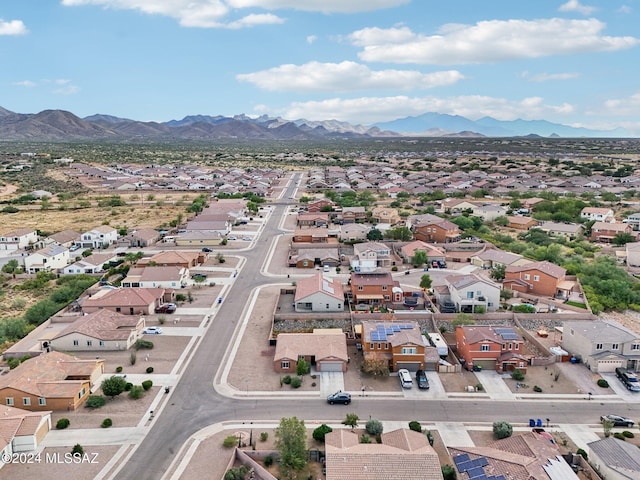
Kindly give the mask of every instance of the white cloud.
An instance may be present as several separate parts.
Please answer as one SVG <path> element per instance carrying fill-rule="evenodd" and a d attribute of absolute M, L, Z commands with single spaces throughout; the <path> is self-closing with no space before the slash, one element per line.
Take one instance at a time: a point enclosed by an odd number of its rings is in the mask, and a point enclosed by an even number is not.
<path fill-rule="evenodd" d="M 559 11 L 568 12 L 577 12 L 584 15 L 589 15 L 594 12 L 597 8 L 580 4 L 579 0 L 568 0 L 567 2 L 559 7 Z"/>
<path fill-rule="evenodd" d="M 411 0 L 62 0 L 62 4 L 66 6 L 98 5 L 107 8 L 127 10 L 134 10 L 149 14 L 161 15 L 173 18 L 179 21 L 180 25 L 187 27 L 212 28 L 227 28 L 234 29 L 264 24 L 276 24 L 283 23 L 282 19 L 272 14 L 249 14 L 237 20 L 232 20 L 228 16 L 240 9 L 257 8 L 265 10 L 292 9 L 328 13 L 351 13 L 369 11 L 397 6 L 407 3 Z"/>
<path fill-rule="evenodd" d="M 418 71 L 406 70 L 387 70 L 373 71 L 366 66 L 353 62 L 346 61 L 339 63 L 330 63 L 310 62 L 300 66 L 288 64 L 257 72 L 237 75 L 237 80 L 250 82 L 262 89 L 272 91 L 323 92 L 339 92 L 356 91 L 366 89 L 393 89 L 410 90 L 431 88 L 455 83 L 465 78 L 462 74 L 455 70 L 430 73 L 424 74 Z"/>
<path fill-rule="evenodd" d="M 531 82 L 542 82 L 560 80 L 568 80 L 577 78 L 581 75 L 577 73 L 559 73 L 551 74 L 549 73 L 529 74 L 529 72 L 523 72 L 521 76 Z"/>
<path fill-rule="evenodd" d="M 414 97 L 404 96 L 382 97 L 363 97 L 351 99 L 334 98 L 321 101 L 296 102 L 283 109 L 275 110 L 262 105 L 256 108 L 256 112 L 282 116 L 286 118 L 305 118 L 311 120 L 319 120 L 334 119 L 354 123 L 369 124 L 432 112 L 464 116 L 474 120 L 488 115 L 500 120 L 535 119 L 568 115 L 574 112 L 574 107 L 568 104 L 554 105 L 545 104 L 542 98 L 537 97 L 525 98 L 519 101 L 478 95 L 441 98 L 435 97 Z"/>
<path fill-rule="evenodd" d="M 80 88 L 78 86 L 70 84 L 63 84 L 58 88 L 53 90 L 54 95 L 55 94 L 62 95 L 71 95 L 76 93 L 79 92 Z"/>
<path fill-rule="evenodd" d="M 5 21 L 0 18 L 0 35 L 22 35 L 28 33 L 27 29 L 23 22 L 20 20 Z"/>
<path fill-rule="evenodd" d="M 29 80 L 26 80 L 22 81 L 14 82 L 13 85 L 18 86 L 30 88 L 34 87 L 37 85 L 36 82 Z"/>
<path fill-rule="evenodd" d="M 316 41 L 318 37 L 315 35 L 310 35 L 306 37 L 306 40 L 308 44 L 312 44 Z"/>
<path fill-rule="evenodd" d="M 554 18 L 534 20 L 499 20 L 483 21 L 473 25 L 448 24 L 443 26 L 437 35 L 428 36 L 416 33 L 405 27 L 396 27 L 387 29 L 367 28 L 352 33 L 349 38 L 353 44 L 364 49 L 358 54 L 361 60 L 369 62 L 382 62 L 448 65 L 455 64 L 475 64 L 567 54 L 622 50 L 640 44 L 640 39 L 631 36 L 619 37 L 605 36 L 601 34 L 605 24 L 595 19 L 579 20 L 569 20 Z"/>
<path fill-rule="evenodd" d="M 618 13 L 624 14 L 628 14 L 632 13 L 633 9 L 631 6 L 627 5 L 623 5 L 617 10 L 615 11 Z"/>
<path fill-rule="evenodd" d="M 613 116 L 637 116 L 637 114 L 640 109 L 640 91 L 625 98 L 605 100 L 603 107 L 597 112 L 598 115 Z M 596 112 L 588 112 L 592 114 Z"/>

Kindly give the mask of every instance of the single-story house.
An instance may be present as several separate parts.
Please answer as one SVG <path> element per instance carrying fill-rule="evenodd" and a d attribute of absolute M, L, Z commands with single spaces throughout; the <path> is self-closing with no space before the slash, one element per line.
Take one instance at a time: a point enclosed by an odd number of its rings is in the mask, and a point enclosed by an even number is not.
<path fill-rule="evenodd" d="M 313 276 L 298 280 L 296 286 L 296 290 L 294 302 L 294 307 L 296 312 L 342 312 L 344 309 L 345 297 L 342 283 L 337 279 L 333 279 L 325 278 L 320 271 Z"/>
<path fill-rule="evenodd" d="M 274 368 L 277 373 L 295 373 L 298 360 L 303 358 L 318 371 L 323 372 L 332 371 L 345 372 L 349 358 L 347 352 L 346 335 L 339 329 L 335 329 L 335 333 L 282 333 L 277 336 L 276 347 L 274 358 Z"/>

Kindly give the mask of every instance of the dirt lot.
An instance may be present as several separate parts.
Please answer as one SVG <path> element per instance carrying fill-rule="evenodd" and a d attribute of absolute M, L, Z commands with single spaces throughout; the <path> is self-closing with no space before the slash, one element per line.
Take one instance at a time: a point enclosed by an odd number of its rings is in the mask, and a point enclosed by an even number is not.
<path fill-rule="evenodd" d="M 509 378 L 505 378 L 504 381 L 508 385 L 512 392 L 525 393 L 535 393 L 532 387 L 537 386 L 541 388 L 543 394 L 574 394 L 586 391 L 596 392 L 601 395 L 606 394 L 614 394 L 610 387 L 605 389 L 597 386 L 596 382 L 600 378 L 600 375 L 589 372 L 591 377 L 591 384 L 588 389 L 581 388 L 576 384 L 575 379 L 568 375 L 556 364 L 545 367 L 541 366 L 535 367 L 528 367 L 525 378 L 521 383 Z M 517 383 L 521 386 L 516 388 Z"/>
<path fill-rule="evenodd" d="M 480 383 L 477 378 L 472 372 L 462 369 L 461 373 L 447 373 L 439 374 L 440 379 L 446 392 L 463 392 L 467 386 L 475 386 Z"/>

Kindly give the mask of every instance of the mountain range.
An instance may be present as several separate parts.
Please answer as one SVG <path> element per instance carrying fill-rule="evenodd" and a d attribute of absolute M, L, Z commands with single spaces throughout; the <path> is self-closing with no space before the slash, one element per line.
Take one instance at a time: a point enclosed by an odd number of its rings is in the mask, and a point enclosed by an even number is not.
<path fill-rule="evenodd" d="M 474 121 L 464 117 L 432 113 L 366 126 L 331 120 L 324 121 L 290 120 L 271 117 L 265 115 L 255 118 L 242 114 L 231 117 L 202 115 L 189 115 L 180 120 L 164 122 L 145 122 L 102 114 L 81 118 L 68 111 L 60 110 L 45 110 L 36 114 L 26 114 L 16 113 L 0 107 L 0 141 L 51 141 L 108 140 L 112 141 L 133 140 L 163 141 L 178 140 L 211 140 L 215 139 L 242 140 L 325 140 L 341 138 L 375 138 L 409 136 L 484 137 L 508 137 L 536 135 L 546 137 L 629 137 L 624 130 L 599 131 L 573 127 L 544 121 L 528 121 L 524 120 L 502 121 L 487 117 Z"/>

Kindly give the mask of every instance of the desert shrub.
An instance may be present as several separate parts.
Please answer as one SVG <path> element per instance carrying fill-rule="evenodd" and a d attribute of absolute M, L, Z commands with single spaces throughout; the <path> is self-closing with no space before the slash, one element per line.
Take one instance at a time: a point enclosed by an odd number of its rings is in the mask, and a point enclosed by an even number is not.
<path fill-rule="evenodd" d="M 313 431 L 312 436 L 316 441 L 320 442 L 324 442 L 326 434 L 332 432 L 333 429 L 327 425 L 326 424 L 322 424 Z"/>
<path fill-rule="evenodd" d="M 626 441 L 626 437 L 620 432 L 616 432 L 613 434 L 614 438 L 624 441 Z"/>
<path fill-rule="evenodd" d="M 410 422 L 409 423 L 409 429 L 420 433 L 422 432 L 422 427 L 419 421 L 412 421 Z"/>
<path fill-rule="evenodd" d="M 131 382 L 126 382 L 124 389 L 124 391 L 130 391 L 132 389 L 133 385 Z"/>
<path fill-rule="evenodd" d="M 273 465 L 274 461 L 273 457 L 270 455 L 269 455 L 264 458 L 264 464 L 267 468 Z"/>
<path fill-rule="evenodd" d="M 260 441 L 264 442 L 267 441 L 268 437 L 268 433 L 266 432 L 261 432 L 260 435 Z"/>
<path fill-rule="evenodd" d="M 626 438 L 634 438 L 634 433 L 633 433 L 630 431 L 626 430 L 622 432 L 622 435 Z"/>
<path fill-rule="evenodd" d="M 538 392 L 539 393 L 543 391 L 542 388 L 536 385 L 533 387 L 533 391 L 536 392 Z"/>
<path fill-rule="evenodd" d="M 456 480 L 457 476 L 456 471 L 454 467 L 450 465 L 442 465 L 441 470 L 444 480 Z"/>
<path fill-rule="evenodd" d="M 371 440 L 370 436 L 365 433 L 364 435 L 363 433 L 360 439 L 360 443 L 367 444 L 371 443 Z"/>
<path fill-rule="evenodd" d="M 106 400 L 103 396 L 99 395 L 90 395 L 85 403 L 86 407 L 91 408 L 98 408 L 104 406 L 106 402 Z"/>
<path fill-rule="evenodd" d="M 287 385 L 291 384 L 292 380 L 292 379 L 290 375 L 285 375 L 282 379 L 282 383 L 287 384 Z"/>
<path fill-rule="evenodd" d="M 477 391 L 483 391 L 484 388 L 482 384 L 481 383 L 477 383 L 475 387 Z"/>
<path fill-rule="evenodd" d="M 143 386 L 135 385 L 134 384 L 128 394 L 129 398 L 136 400 L 137 399 L 141 398 L 144 392 Z"/>
<path fill-rule="evenodd" d="M 296 376 L 292 378 L 290 383 L 292 388 L 298 388 L 300 387 L 302 383 L 302 379 L 301 378 Z"/>
<path fill-rule="evenodd" d="M 609 386 L 608 381 L 604 379 L 600 378 L 602 379 L 598 379 L 597 384 L 599 387 L 604 388 L 608 388 Z"/>
<path fill-rule="evenodd" d="M 523 372 L 521 370 L 517 369 L 516 369 L 512 372 L 511 377 L 511 378 L 517 381 L 521 381 L 524 380 L 525 376 Z"/>
<path fill-rule="evenodd" d="M 116 366 L 116 373 L 121 373 L 123 371 L 123 367 L 122 366 L 118 366 L 117 368 Z"/>
<path fill-rule="evenodd" d="M 166 321 L 166 317 L 164 315 L 160 315 L 158 318 L 158 320 L 159 324 L 163 325 Z"/>
<path fill-rule="evenodd" d="M 145 390 L 143 391 L 147 391 L 152 387 L 153 383 L 151 380 L 146 380 L 142 382 L 142 388 Z"/>
<path fill-rule="evenodd" d="M 134 345 L 135 350 L 146 349 L 153 349 L 154 345 L 152 341 L 142 339 L 138 339 Z"/>
<path fill-rule="evenodd" d="M 575 453 L 581 456 L 586 460 L 588 459 L 588 455 L 586 451 L 580 448 L 579 447 Z"/>
<path fill-rule="evenodd" d="M 499 439 L 507 438 L 511 436 L 513 432 L 513 428 L 511 424 L 505 421 L 497 421 L 493 423 L 493 433 L 496 438 Z"/>
<path fill-rule="evenodd" d="M 61 418 L 57 421 L 56 425 L 56 429 L 66 429 L 70 424 L 70 420 L 66 418 Z"/>
<path fill-rule="evenodd" d="M 431 446 L 433 446 L 434 442 L 434 438 L 432 433 L 430 430 L 426 432 L 426 434 L 427 438 L 430 445 Z"/>
<path fill-rule="evenodd" d="M 249 472 L 248 466 L 242 465 L 238 467 L 233 467 L 228 470 L 224 475 L 223 480 L 244 480 Z"/>
<path fill-rule="evenodd" d="M 15 368 L 20 364 L 20 360 L 19 359 L 14 357 L 11 357 L 7 359 L 7 363 L 10 369 L 14 369 Z"/>
<path fill-rule="evenodd" d="M 112 420 L 109 418 L 105 418 L 102 423 L 101 426 L 103 428 L 108 428 L 112 426 Z"/>
<path fill-rule="evenodd" d="M 153 367 L 147 367 L 146 369 L 146 373 L 153 373 L 154 369 Z"/>
<path fill-rule="evenodd" d="M 231 448 L 238 444 L 238 438 L 232 435 L 226 437 L 223 442 L 223 447 L 227 448 Z"/>
<path fill-rule="evenodd" d="M 137 359 L 137 355 L 135 351 L 131 351 L 130 354 L 130 363 L 131 365 L 135 365 Z"/>
<path fill-rule="evenodd" d="M 365 429 L 368 434 L 376 436 L 381 435 L 383 432 L 383 423 L 376 419 L 371 419 L 366 422 Z"/>
<path fill-rule="evenodd" d="M 72 454 L 81 456 L 84 454 L 84 450 L 82 446 L 79 444 L 75 444 L 72 449 Z"/>

